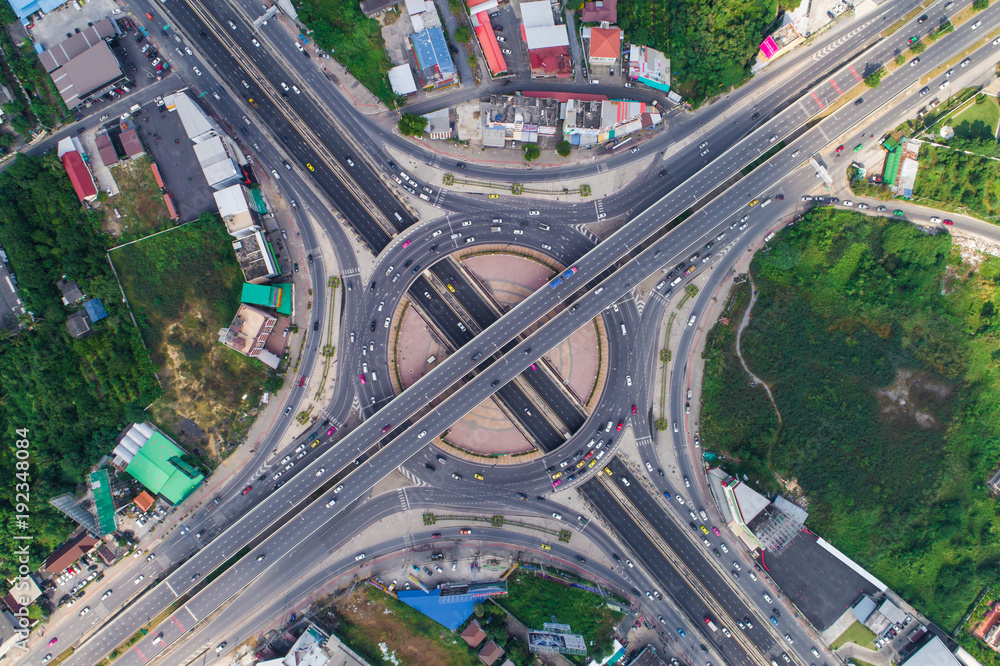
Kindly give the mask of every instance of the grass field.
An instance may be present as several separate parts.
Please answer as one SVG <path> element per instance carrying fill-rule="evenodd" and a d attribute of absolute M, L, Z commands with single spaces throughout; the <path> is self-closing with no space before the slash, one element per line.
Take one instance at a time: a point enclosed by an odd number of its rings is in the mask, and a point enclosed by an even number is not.
<path fill-rule="evenodd" d="M 831 644 L 831 650 L 835 650 L 847 643 L 853 643 L 865 648 L 873 648 L 873 642 L 876 636 L 873 632 L 856 620 L 852 625 Z"/>
<path fill-rule="evenodd" d="M 965 138 L 995 138 L 998 120 L 1000 122 L 1000 108 L 996 99 L 992 96 L 982 95 L 962 112 L 951 119 L 952 126 L 958 136 Z"/>
<path fill-rule="evenodd" d="M 237 441 L 253 420 L 246 417 L 249 407 L 257 405 L 268 370 L 263 364 L 222 346 L 218 341 L 218 330 L 229 325 L 238 305 L 243 279 L 232 250 L 231 239 L 215 216 L 210 215 L 191 224 L 114 251 L 111 256 L 163 387 L 163 395 L 149 410 L 159 424 L 187 444 L 221 452 L 220 443 Z"/>
<path fill-rule="evenodd" d="M 611 628 L 620 616 L 608 608 L 601 597 L 586 591 L 570 587 L 559 582 L 534 576 L 531 572 L 520 570 L 508 580 L 509 595 L 495 601 L 528 627 L 539 628 L 546 622 L 552 622 L 552 615 L 556 616 L 557 622 L 570 625 L 575 633 L 581 634 L 588 644 L 590 652 L 586 661 L 592 658 L 598 661 L 611 650 Z"/>

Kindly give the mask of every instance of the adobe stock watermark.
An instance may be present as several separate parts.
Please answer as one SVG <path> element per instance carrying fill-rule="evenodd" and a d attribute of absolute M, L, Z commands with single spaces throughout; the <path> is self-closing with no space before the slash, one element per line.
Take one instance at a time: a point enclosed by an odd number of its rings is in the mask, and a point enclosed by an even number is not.
<path fill-rule="evenodd" d="M 17 633 L 21 636 L 15 646 L 26 649 L 29 630 L 28 605 L 31 601 L 28 595 L 32 587 L 29 576 L 31 569 L 29 562 L 29 546 L 33 538 L 30 532 L 30 511 L 29 507 L 30 497 L 30 449 L 29 428 L 16 429 L 17 436 L 14 453 L 15 461 L 15 526 L 16 531 L 13 536 L 15 543 L 12 549 L 18 563 L 18 576 L 11 592 L 20 607 L 15 613 L 18 623 Z"/>

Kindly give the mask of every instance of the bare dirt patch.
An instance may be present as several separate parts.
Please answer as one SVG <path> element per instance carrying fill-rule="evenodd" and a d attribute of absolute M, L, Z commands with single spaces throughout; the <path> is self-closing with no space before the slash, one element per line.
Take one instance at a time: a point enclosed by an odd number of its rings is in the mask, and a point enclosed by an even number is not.
<path fill-rule="evenodd" d="M 465 666 L 477 663 L 465 644 L 457 635 L 416 611 L 370 587 L 360 585 L 353 593 L 337 600 L 333 608 L 340 626 L 334 629 L 350 647 L 374 663 L 384 663 L 388 660 L 381 655 L 393 655 L 395 663 L 411 666 Z"/>
<path fill-rule="evenodd" d="M 881 413 L 887 421 L 908 422 L 924 430 L 938 428 L 941 424 L 937 417 L 925 409 L 926 405 L 941 405 L 950 395 L 953 387 L 923 372 L 906 369 L 900 369 L 893 384 L 877 392 Z"/>

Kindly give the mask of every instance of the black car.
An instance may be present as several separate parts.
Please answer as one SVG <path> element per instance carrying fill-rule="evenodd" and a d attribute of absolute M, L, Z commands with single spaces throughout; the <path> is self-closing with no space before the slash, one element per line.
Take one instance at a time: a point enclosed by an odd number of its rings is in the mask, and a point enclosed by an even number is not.
<path fill-rule="evenodd" d="M 918 18 L 918 24 L 921 24 L 927 20 L 927 15 L 923 15 Z"/>
<path fill-rule="evenodd" d="M 316 321 L 314 323 L 314 331 L 318 331 L 319 327 L 319 323 L 320 322 Z"/>
<path fill-rule="evenodd" d="M 864 99 L 862 98 L 858 98 L 854 103 L 855 106 L 860 106 L 864 101 Z"/>
<path fill-rule="evenodd" d="M 577 555 L 576 554 L 575 559 L 581 563 L 586 563 L 587 560 L 584 557 Z"/>
<path fill-rule="evenodd" d="M 376 321 L 372 320 L 370 324 L 370 331 L 374 332 L 376 329 L 376 325 L 377 327 Z"/>
<path fill-rule="evenodd" d="M 493 26 L 494 31 L 499 32 L 503 32 L 503 27 L 498 25 L 497 26 Z"/>
<path fill-rule="evenodd" d="M 759 118 L 760 116 L 760 112 L 757 112 L 753 114 L 751 120 L 755 120 Z"/>
<path fill-rule="evenodd" d="M 435 471 L 437 469 L 430 463 L 425 463 L 425 468 L 431 471 Z"/>

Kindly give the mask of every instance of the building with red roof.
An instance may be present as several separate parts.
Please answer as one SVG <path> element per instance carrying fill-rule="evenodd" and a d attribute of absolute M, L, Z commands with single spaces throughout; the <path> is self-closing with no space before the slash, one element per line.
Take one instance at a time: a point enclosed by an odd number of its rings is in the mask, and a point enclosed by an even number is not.
<path fill-rule="evenodd" d="M 621 50 L 621 30 L 615 26 L 607 28 L 590 28 L 590 45 L 589 60 L 591 67 L 598 66 L 614 67 L 620 58 Z"/>
<path fill-rule="evenodd" d="M 590 2 L 585 2 L 581 15 L 581 21 L 585 23 L 597 23 L 606 22 L 613 24 L 617 24 L 617 0 L 598 0 Z"/>
<path fill-rule="evenodd" d="M 80 201 L 94 201 L 97 197 L 97 188 L 89 168 L 71 138 L 63 138 L 57 145 L 58 154 L 67 172 L 69 178 Z"/>

